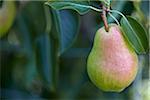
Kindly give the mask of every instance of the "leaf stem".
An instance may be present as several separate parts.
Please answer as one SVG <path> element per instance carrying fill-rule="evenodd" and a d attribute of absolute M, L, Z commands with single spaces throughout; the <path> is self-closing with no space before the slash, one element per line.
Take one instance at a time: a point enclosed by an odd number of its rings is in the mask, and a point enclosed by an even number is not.
<path fill-rule="evenodd" d="M 74 3 L 70 3 L 69 2 L 70 6 L 74 6 L 81 7 L 88 8 L 95 11 L 100 12 L 102 12 L 102 9 L 99 9 L 92 6 L 79 4 Z M 48 2 L 45 2 L 45 5 L 48 5 L 52 7 Z M 55 8 L 54 7 L 54 9 L 55 9 Z"/>
<path fill-rule="evenodd" d="M 89 8 L 93 10 L 98 12 L 102 12 L 103 10 L 102 9 L 98 9 L 92 6 L 89 6 Z"/>
<path fill-rule="evenodd" d="M 120 25 L 117 19 L 109 12 L 108 14 L 114 19 L 117 24 L 117 25 L 121 26 Z"/>
<path fill-rule="evenodd" d="M 127 18 L 120 12 L 116 10 L 109 10 L 109 12 L 116 13 L 120 15 L 124 18 L 126 22 L 128 22 Z"/>

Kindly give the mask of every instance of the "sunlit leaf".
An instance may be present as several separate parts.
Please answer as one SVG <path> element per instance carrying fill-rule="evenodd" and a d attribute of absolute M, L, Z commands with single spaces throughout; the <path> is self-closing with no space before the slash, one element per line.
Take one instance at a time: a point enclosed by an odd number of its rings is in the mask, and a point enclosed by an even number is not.
<path fill-rule="evenodd" d="M 125 35 L 135 50 L 138 54 L 142 54 L 147 52 L 148 50 L 148 36 L 146 32 L 142 26 L 142 25 L 138 23 L 135 19 L 131 17 L 127 17 L 127 20 L 124 18 L 121 19 L 121 26 L 123 30 Z"/>

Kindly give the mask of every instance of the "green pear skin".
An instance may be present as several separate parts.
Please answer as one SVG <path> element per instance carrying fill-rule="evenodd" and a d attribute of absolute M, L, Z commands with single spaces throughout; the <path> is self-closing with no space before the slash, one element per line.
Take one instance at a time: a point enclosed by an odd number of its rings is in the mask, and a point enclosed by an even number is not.
<path fill-rule="evenodd" d="M 2 7 L 0 9 L 0 38 L 4 36 L 8 31 L 12 25 L 15 18 L 16 12 L 16 8 L 15 1 L 9 1 L 5 0 L 7 1 L 4 0 L 2 4 Z"/>
<path fill-rule="evenodd" d="M 100 28 L 96 33 L 94 40 L 93 47 L 88 57 L 87 62 L 87 70 L 89 77 L 94 84 L 100 89 L 107 92 L 120 92 L 122 91 L 128 86 L 132 83 L 136 76 L 138 68 L 138 59 L 137 55 L 133 49 L 124 37 L 120 27 L 115 24 L 110 24 L 109 27 L 109 32 L 106 32 L 104 27 Z"/>

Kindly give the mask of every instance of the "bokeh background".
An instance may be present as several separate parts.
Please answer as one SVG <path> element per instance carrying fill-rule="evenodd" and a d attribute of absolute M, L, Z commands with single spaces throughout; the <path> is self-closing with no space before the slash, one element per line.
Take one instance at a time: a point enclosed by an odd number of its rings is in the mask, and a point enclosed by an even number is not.
<path fill-rule="evenodd" d="M 63 24 L 64 28 L 72 28 L 71 25 L 72 24 L 77 23 L 73 20 L 76 19 L 78 23 L 73 27 L 78 27 L 74 36 L 73 41 L 70 46 L 65 49 L 62 53 L 59 53 L 57 37 L 57 33 L 55 30 L 56 23 L 54 21 L 55 16 L 52 15 L 52 9 L 45 10 L 44 1 L 25 1 L 21 0 L 19 1 L 15 1 L 16 5 L 16 15 L 13 23 L 7 34 L 0 39 L 0 75 L 1 81 L 0 86 L 1 99 L 3 100 L 7 99 L 11 100 L 43 100 L 47 99 L 58 100 L 109 100 L 150 100 L 150 96 L 149 59 L 149 54 L 139 55 L 139 67 L 138 74 L 134 82 L 121 93 L 104 92 L 100 90 L 96 87 L 91 82 L 87 74 L 86 67 L 86 63 L 87 57 L 92 47 L 94 37 L 95 33 L 103 24 L 99 13 L 91 11 L 81 17 L 77 12 L 69 10 L 64 10 L 60 11 L 61 17 L 63 19 L 62 23 L 57 24 Z M 136 19 L 144 26 L 145 30 L 149 33 L 150 20 L 149 11 L 150 10 L 149 5 L 150 2 L 145 0 L 144 1 L 136 0 L 131 1 L 121 0 L 112 1 L 112 8 L 120 11 L 125 15 L 131 15 Z M 91 4 L 92 5 L 98 8 L 99 2 L 93 1 Z M 67 11 L 71 12 L 75 15 L 70 19 L 68 19 L 70 15 L 69 15 Z M 115 22 L 108 16 L 108 23 Z M 119 21 L 121 17 L 116 14 L 113 14 Z M 0 1 L 0 10 L 2 6 L 4 1 Z M 52 31 L 49 31 L 50 26 Z M 64 38 L 63 41 L 64 41 L 68 38 Z M 70 33 L 65 35 L 71 35 Z"/>

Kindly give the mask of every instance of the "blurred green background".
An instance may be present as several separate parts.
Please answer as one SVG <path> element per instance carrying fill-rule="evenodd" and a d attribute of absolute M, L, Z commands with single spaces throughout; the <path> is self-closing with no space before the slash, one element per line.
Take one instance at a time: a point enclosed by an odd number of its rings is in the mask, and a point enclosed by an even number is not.
<path fill-rule="evenodd" d="M 2 100 L 8 99 L 11 100 L 41 100 L 45 99 L 60 100 L 99 100 L 150 100 L 150 96 L 149 59 L 149 54 L 139 55 L 139 67 L 138 74 L 134 82 L 122 92 L 118 93 L 104 92 L 98 89 L 90 80 L 87 74 L 86 67 L 86 63 L 87 57 L 92 47 L 94 37 L 95 33 L 103 24 L 99 13 L 91 11 L 81 17 L 77 12 L 69 10 L 54 11 L 54 10 L 44 5 L 44 1 L 16 1 L 16 14 L 15 18 L 11 27 L 7 32 L 0 40 L 0 72 L 1 84 L 0 91 Z M 112 1 L 112 9 L 118 10 L 126 15 L 130 15 L 137 19 L 145 28 L 149 34 L 150 19 L 149 12 L 149 1 L 141 1 L 137 0 L 131 1 L 119 0 L 121 1 Z M 100 2 L 92 1 L 91 4 L 93 6 L 98 7 L 99 3 Z M 0 1 L 0 9 L 2 8 L 5 1 Z M 108 16 L 108 23 L 115 22 Z M 121 18 L 118 14 L 113 14 L 118 20 Z M 59 33 L 58 30 L 58 26 L 61 26 Z M 57 16 L 61 19 L 58 21 Z"/>

